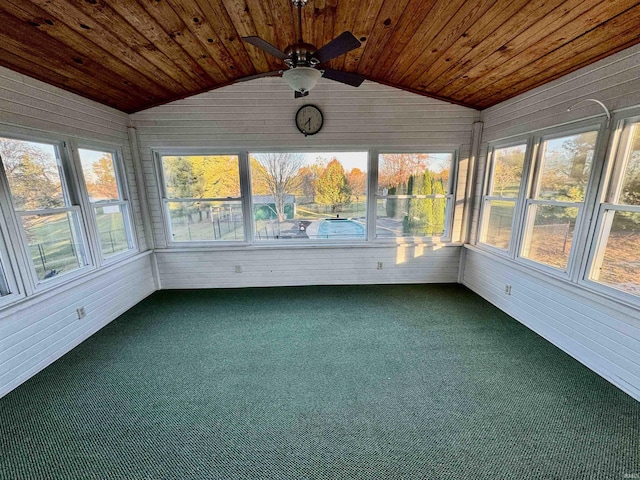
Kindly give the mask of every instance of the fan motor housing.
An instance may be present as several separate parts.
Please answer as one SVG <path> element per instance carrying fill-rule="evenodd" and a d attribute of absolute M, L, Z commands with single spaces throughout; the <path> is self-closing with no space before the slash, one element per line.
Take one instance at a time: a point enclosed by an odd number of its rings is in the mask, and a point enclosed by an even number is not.
<path fill-rule="evenodd" d="M 319 63 L 317 59 L 312 56 L 312 52 L 317 50 L 314 45 L 306 43 L 297 43 L 287 47 L 284 52 L 289 58 L 283 61 L 291 68 L 306 66 L 314 67 Z"/>

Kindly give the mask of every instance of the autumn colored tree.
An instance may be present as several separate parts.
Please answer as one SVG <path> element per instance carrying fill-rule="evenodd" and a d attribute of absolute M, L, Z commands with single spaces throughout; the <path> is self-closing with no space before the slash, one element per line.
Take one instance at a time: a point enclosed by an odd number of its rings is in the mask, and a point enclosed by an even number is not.
<path fill-rule="evenodd" d="M 343 166 L 335 157 L 328 164 L 325 170 L 318 179 L 316 187 L 316 201 L 321 204 L 331 206 L 331 212 L 334 213 L 340 210 L 342 206 L 349 203 L 351 194 Z"/>
<path fill-rule="evenodd" d="M 180 215 L 187 215 L 189 221 L 192 221 L 192 214 L 197 213 L 200 221 L 203 221 L 203 211 L 208 217 L 208 210 L 204 208 L 199 199 L 236 197 L 240 195 L 239 186 L 239 168 L 236 156 L 190 156 L 186 157 L 163 157 L 163 163 L 167 193 L 170 198 L 189 198 L 195 200 L 193 204 L 185 203 L 175 210 Z"/>
<path fill-rule="evenodd" d="M 285 207 L 287 195 L 292 195 L 298 188 L 301 180 L 298 174 L 304 162 L 304 156 L 298 153 L 284 152 L 270 152 L 272 153 L 259 154 L 255 156 L 255 160 L 263 167 L 252 172 L 253 177 L 259 182 L 263 182 L 270 195 L 273 197 L 277 216 L 280 222 L 286 220 Z"/>
<path fill-rule="evenodd" d="M 401 185 L 406 185 L 410 176 L 422 173 L 429 167 L 429 154 L 409 153 L 403 153 L 401 154 L 384 154 L 380 156 L 378 180 L 379 188 L 397 188 Z"/>
<path fill-rule="evenodd" d="M 512 148 L 507 148 L 496 151 L 496 156 L 494 160 L 492 194 L 498 193 L 501 196 L 505 196 L 505 190 L 512 190 L 512 196 L 517 196 L 523 171 L 524 151 L 517 147 Z"/>
<path fill-rule="evenodd" d="M 366 195 L 367 185 L 367 174 L 358 168 L 354 168 L 346 174 L 347 183 L 351 192 L 351 195 L 355 197 L 357 204 L 360 200 L 360 198 Z"/>
<path fill-rule="evenodd" d="M 85 172 L 86 183 L 88 194 L 92 201 L 107 200 L 117 200 L 119 196 L 116 179 L 113 161 L 111 157 L 104 156 L 91 165 L 91 172 Z"/>

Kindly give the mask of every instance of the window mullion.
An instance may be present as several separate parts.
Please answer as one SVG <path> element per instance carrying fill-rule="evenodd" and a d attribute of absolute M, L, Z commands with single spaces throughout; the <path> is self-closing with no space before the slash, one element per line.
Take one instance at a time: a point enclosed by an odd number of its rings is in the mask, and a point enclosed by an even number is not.
<path fill-rule="evenodd" d="M 255 238 L 252 200 L 251 185 L 251 177 L 249 157 L 249 153 L 246 151 L 239 152 L 239 167 L 240 185 L 243 219 L 243 224 L 245 240 L 248 243 L 255 243 Z"/>

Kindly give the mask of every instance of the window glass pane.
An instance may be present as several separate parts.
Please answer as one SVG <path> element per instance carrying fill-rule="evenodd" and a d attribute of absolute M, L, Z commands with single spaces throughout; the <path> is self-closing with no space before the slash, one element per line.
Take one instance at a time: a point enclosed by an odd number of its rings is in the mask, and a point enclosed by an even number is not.
<path fill-rule="evenodd" d="M 238 157 L 234 155 L 210 155 L 208 156 L 166 156 L 162 158 L 163 172 L 168 198 L 217 198 L 240 197 L 239 164 Z"/>
<path fill-rule="evenodd" d="M 487 200 L 484 205 L 485 210 L 484 215 L 484 230 L 482 242 L 505 250 L 509 249 L 515 204 L 515 200 Z"/>
<path fill-rule="evenodd" d="M 640 213 L 617 211 L 607 213 L 614 215 L 608 235 L 600 269 L 596 274 L 594 280 L 598 281 L 627 292 L 640 295 Z"/>
<path fill-rule="evenodd" d="M 494 150 L 493 161 L 493 168 L 491 186 L 489 194 L 491 196 L 518 197 L 523 169 L 523 165 L 526 151 L 526 145 L 519 145 Z"/>
<path fill-rule="evenodd" d="M 575 135 L 543 141 L 543 153 L 539 183 L 536 198 L 561 201 L 583 202 L 590 174 L 597 136 L 597 131 L 592 131 Z"/>
<path fill-rule="evenodd" d="M 188 202 L 168 202 L 168 208 L 172 238 L 175 242 L 206 241 L 211 241 L 215 240 L 226 241 L 244 240 L 244 232 L 241 201 L 194 202 L 189 200 Z"/>
<path fill-rule="evenodd" d="M 17 210 L 36 210 L 66 206 L 62 184 L 56 150 L 54 145 L 3 138 L 0 138 L 0 154 L 10 188 L 14 207 Z"/>
<path fill-rule="evenodd" d="M 99 205 L 94 207 L 101 247 L 104 256 L 106 257 L 129 250 L 128 232 L 126 226 L 126 209 L 125 205 Z"/>
<path fill-rule="evenodd" d="M 562 269 L 566 269 L 570 252 L 578 209 L 574 207 L 531 205 L 531 213 L 533 217 L 533 227 L 530 233 L 529 244 L 525 246 L 525 257 L 538 262 Z"/>
<path fill-rule="evenodd" d="M 428 236 L 443 236 L 445 231 L 447 198 L 405 198 L 399 199 L 393 198 L 377 199 L 376 237 Z"/>
<path fill-rule="evenodd" d="M 71 272 L 86 264 L 83 247 L 80 242 L 78 217 L 76 212 L 62 212 L 53 214 L 26 215 L 21 216 L 23 226 L 27 237 L 30 253 L 36 270 L 37 278 L 43 280 Z"/>
<path fill-rule="evenodd" d="M 377 195 L 426 195 L 434 193 L 448 193 L 449 177 L 453 155 L 449 153 L 443 154 L 400 153 L 402 154 L 380 154 L 378 165 L 378 178 Z M 432 190 L 437 188 L 438 191 Z"/>
<path fill-rule="evenodd" d="M 115 170 L 114 160 L 112 154 L 108 152 L 103 152 L 84 149 L 78 149 L 84 177 L 90 201 L 95 202 L 113 200 L 119 200 L 121 197 L 119 193 Z"/>
<path fill-rule="evenodd" d="M 271 152 L 250 154 L 252 200 L 256 239 L 307 239 L 320 240 L 343 239 L 362 239 L 366 237 L 367 177 L 367 152 L 316 152 L 310 153 Z"/>

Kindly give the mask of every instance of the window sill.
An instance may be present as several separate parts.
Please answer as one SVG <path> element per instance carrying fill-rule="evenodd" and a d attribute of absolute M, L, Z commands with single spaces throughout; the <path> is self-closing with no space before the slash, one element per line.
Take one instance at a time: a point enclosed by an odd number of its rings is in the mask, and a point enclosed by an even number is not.
<path fill-rule="evenodd" d="M 403 240 L 397 239 L 394 241 L 386 241 L 382 240 L 355 242 L 333 242 L 329 243 L 309 242 L 290 242 L 276 240 L 272 242 L 265 241 L 253 243 L 223 244 L 199 244 L 193 245 L 173 244 L 163 248 L 157 248 L 153 251 L 159 253 L 178 252 L 204 252 L 208 251 L 267 250 L 308 249 L 325 249 L 350 248 L 365 249 L 372 248 L 376 249 L 383 248 L 403 248 L 420 246 L 430 248 L 461 247 L 464 245 L 459 242 L 431 241 L 427 240 L 407 239 Z"/>

